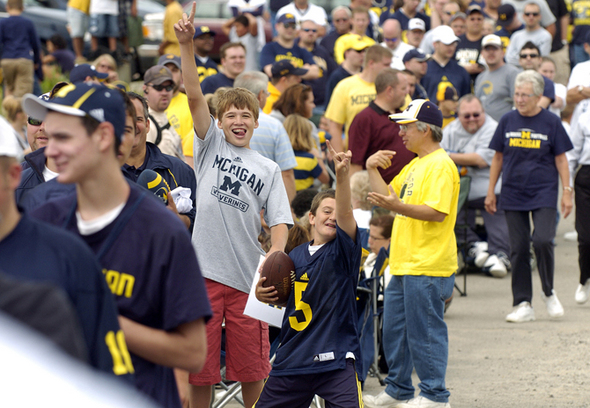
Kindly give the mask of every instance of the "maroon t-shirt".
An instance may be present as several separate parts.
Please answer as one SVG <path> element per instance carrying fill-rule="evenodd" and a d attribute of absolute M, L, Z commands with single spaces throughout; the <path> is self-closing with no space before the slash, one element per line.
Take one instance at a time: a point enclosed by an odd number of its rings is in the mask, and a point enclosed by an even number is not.
<path fill-rule="evenodd" d="M 392 159 L 392 165 L 386 169 L 379 168 L 379 172 L 387 184 L 400 172 L 402 168 L 417 156 L 408 150 L 403 143 L 402 139 L 399 135 L 399 125 L 388 118 L 390 112 L 385 111 L 378 106 L 372 101 L 367 107 L 357 114 L 352 123 L 349 130 L 349 148 L 352 153 L 352 163 L 359 165 L 366 169 L 365 163 L 370 156 L 380 150 L 391 150 L 397 152 Z"/>

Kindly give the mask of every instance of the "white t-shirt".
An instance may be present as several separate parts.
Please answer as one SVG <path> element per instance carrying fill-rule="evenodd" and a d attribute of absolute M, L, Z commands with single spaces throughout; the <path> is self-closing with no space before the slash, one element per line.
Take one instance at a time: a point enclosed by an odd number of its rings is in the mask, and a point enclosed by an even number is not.
<path fill-rule="evenodd" d="M 104 14 L 113 15 L 117 16 L 119 14 L 118 7 L 118 0 L 91 0 L 89 11 L 90 15 L 97 14 Z"/>
<path fill-rule="evenodd" d="M 561 111 L 565 108 L 565 104 L 567 92 L 567 90 L 565 86 L 561 84 L 554 82 L 554 87 L 555 97 L 559 97 L 563 100 L 564 104 L 562 108 L 555 108 L 551 106 L 549 107 L 549 111 L 561 118 Z"/>
<path fill-rule="evenodd" d="M 300 10 L 295 7 L 294 3 L 290 3 L 280 9 L 279 9 L 276 16 L 277 20 L 282 14 L 290 13 L 294 15 L 298 23 L 305 21 L 310 20 L 321 26 L 327 26 L 328 24 L 327 14 L 323 8 L 313 4 L 308 3 L 308 8 L 305 10 Z"/>
<path fill-rule="evenodd" d="M 575 65 L 571 73 L 567 87 L 568 90 L 574 88 L 576 88 L 581 85 L 585 87 L 590 86 L 590 61 L 585 61 Z M 576 128 L 577 121 L 581 114 L 585 112 L 588 108 L 590 99 L 586 99 L 579 102 L 575 108 L 570 122 L 572 130 Z"/>
<path fill-rule="evenodd" d="M 391 68 L 400 70 L 404 70 L 405 66 L 403 62 L 403 58 L 407 52 L 415 48 L 415 47 L 404 42 L 400 38 L 398 47 L 393 51 L 393 56 L 391 65 Z M 385 42 L 382 42 L 381 45 L 386 48 L 388 48 Z"/>
<path fill-rule="evenodd" d="M 55 178 L 60 174 L 51 170 L 46 166 L 45 165 L 43 172 L 43 177 L 45 181 L 46 182 L 51 180 Z"/>

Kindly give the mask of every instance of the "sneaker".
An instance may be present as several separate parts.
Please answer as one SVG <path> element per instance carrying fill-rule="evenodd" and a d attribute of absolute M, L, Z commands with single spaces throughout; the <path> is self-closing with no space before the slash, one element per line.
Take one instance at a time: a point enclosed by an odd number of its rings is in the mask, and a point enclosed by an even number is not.
<path fill-rule="evenodd" d="M 541 298 L 545 301 L 547 309 L 549 316 L 553 318 L 562 317 L 564 314 L 564 310 L 554 290 L 552 290 L 552 295 L 548 297 L 541 291 Z"/>
<path fill-rule="evenodd" d="M 365 406 L 369 408 L 395 408 L 401 406 L 398 405 L 406 402 L 409 400 L 398 400 L 390 396 L 384 391 L 375 396 L 369 395 L 363 395 L 363 401 Z"/>
<path fill-rule="evenodd" d="M 494 255 L 489 256 L 482 268 L 484 272 L 490 273 L 493 277 L 500 278 L 504 278 L 507 274 L 507 269 L 505 264 L 498 255 L 494 254 Z"/>
<path fill-rule="evenodd" d="M 535 316 L 534 311 L 530 303 L 525 301 L 520 303 L 511 313 L 506 316 L 506 322 L 520 323 L 527 322 L 535 320 Z"/>
<path fill-rule="evenodd" d="M 588 279 L 584 285 L 579 284 L 576 290 L 575 295 L 575 301 L 579 304 L 583 304 L 587 302 L 590 294 L 590 279 Z"/>
<path fill-rule="evenodd" d="M 474 242 L 468 252 L 468 257 L 473 260 L 473 261 L 476 266 L 481 268 L 483 266 L 489 255 L 487 251 L 488 251 L 488 243 L 484 241 L 480 241 L 478 242 Z"/>
<path fill-rule="evenodd" d="M 571 232 L 566 232 L 564 235 L 564 239 L 567 241 L 573 242 L 577 242 L 578 240 L 578 235 L 577 231 L 569 231 Z"/>
<path fill-rule="evenodd" d="M 413 398 L 406 403 L 399 404 L 397 407 L 400 408 L 451 408 L 450 403 L 438 402 L 431 400 L 421 396 Z"/>

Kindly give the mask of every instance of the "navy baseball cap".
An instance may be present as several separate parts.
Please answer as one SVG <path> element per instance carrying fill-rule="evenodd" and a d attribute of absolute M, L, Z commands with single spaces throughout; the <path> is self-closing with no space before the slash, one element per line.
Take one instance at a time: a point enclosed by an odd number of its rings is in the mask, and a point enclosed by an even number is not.
<path fill-rule="evenodd" d="M 414 58 L 421 62 L 427 61 L 430 57 L 430 56 L 424 53 L 419 49 L 414 48 L 406 53 L 403 58 L 402 61 L 404 63 Z"/>
<path fill-rule="evenodd" d="M 157 65 L 162 65 L 171 64 L 175 65 L 178 69 L 181 69 L 181 58 L 178 56 L 174 54 L 165 54 L 160 57 L 157 63 Z"/>
<path fill-rule="evenodd" d="M 290 13 L 287 13 L 282 15 L 277 19 L 277 23 L 280 24 L 296 23 L 297 22 L 295 17 L 294 15 Z"/>
<path fill-rule="evenodd" d="M 22 104 L 24 111 L 30 116 L 43 121 L 49 111 L 53 111 L 73 116 L 81 117 L 88 116 L 100 122 L 108 122 L 112 124 L 117 138 L 121 139 L 124 133 L 126 117 L 125 105 L 121 91 L 98 84 L 77 83 L 79 84 L 71 84 L 60 89 L 53 98 L 47 101 L 39 98 L 32 94 L 24 95 Z"/>
<path fill-rule="evenodd" d="M 419 121 L 436 126 L 442 127 L 443 121 L 443 116 L 437 105 L 429 101 L 422 99 L 417 99 L 412 101 L 404 111 L 400 113 L 389 115 L 389 119 L 398 123 L 399 124 L 407 124 Z"/>
<path fill-rule="evenodd" d="M 271 72 L 273 78 L 277 78 L 284 77 L 290 75 L 296 75 L 301 76 L 305 75 L 309 70 L 301 68 L 297 68 L 288 60 L 283 60 L 276 62 L 272 65 Z"/>
<path fill-rule="evenodd" d="M 510 4 L 503 4 L 497 9 L 498 15 L 497 24 L 503 27 L 507 27 L 512 23 L 515 13 L 515 8 Z"/>
<path fill-rule="evenodd" d="M 95 67 L 89 64 L 78 64 L 71 70 L 70 75 L 70 82 L 74 84 L 82 82 L 89 76 L 98 78 L 99 80 L 103 80 L 108 77 L 108 73 L 101 73 L 96 71 Z"/>
<path fill-rule="evenodd" d="M 207 34 L 209 34 L 214 37 L 216 34 L 213 30 L 212 32 L 208 26 L 199 26 L 195 28 L 195 33 L 193 37 L 193 39 L 195 39 L 202 35 Z"/>

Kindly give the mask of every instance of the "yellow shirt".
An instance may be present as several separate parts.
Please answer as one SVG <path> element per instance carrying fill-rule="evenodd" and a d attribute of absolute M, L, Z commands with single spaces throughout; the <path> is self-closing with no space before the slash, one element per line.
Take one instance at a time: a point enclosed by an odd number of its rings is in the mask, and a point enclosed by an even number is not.
<path fill-rule="evenodd" d="M 345 125 L 345 147 L 346 149 L 348 138 L 348 130 L 355 116 L 366 107 L 376 96 L 376 92 L 374 83 L 366 82 L 357 74 L 340 81 L 334 89 L 325 114 L 326 118 L 334 122 Z M 340 135 L 332 135 L 332 137 L 337 137 Z"/>
<path fill-rule="evenodd" d="M 361 42 L 366 43 L 367 47 L 375 44 L 375 41 L 369 37 L 365 35 L 361 36 L 357 34 L 349 33 L 341 36 L 337 39 L 334 45 L 334 58 L 336 62 L 340 65 L 344 60 L 344 53 L 349 47 L 353 38 L 356 42 Z"/>
<path fill-rule="evenodd" d="M 182 18 L 183 12 L 182 6 L 177 1 L 173 1 L 173 2 L 167 5 L 166 8 L 163 23 L 163 28 L 164 32 L 163 36 L 163 40 L 171 43 L 164 48 L 164 54 L 174 54 L 180 57 L 180 49 L 179 44 L 174 31 L 174 24 L 178 22 Z"/>
<path fill-rule="evenodd" d="M 67 4 L 67 7 L 71 7 L 80 11 L 86 14 L 89 14 L 90 0 L 69 0 Z"/>
<path fill-rule="evenodd" d="M 166 112 L 169 122 L 181 138 L 183 152 L 185 156 L 193 157 L 193 150 L 194 134 L 192 117 L 188 103 L 188 98 L 184 93 L 180 92 L 175 96 L 173 97 L 169 106 Z"/>
<path fill-rule="evenodd" d="M 403 168 L 399 174 L 392 180 L 391 185 L 403 203 L 417 205 L 426 205 L 447 215 L 443 222 L 424 221 L 397 214 L 392 228 L 390 256 L 390 273 L 394 275 L 422 275 L 442 277 L 449 277 L 457 271 L 457 249 L 454 231 L 457 214 L 457 206 L 460 184 L 459 176 L 456 166 L 443 149 L 439 149 L 421 158 L 416 158 Z"/>
<path fill-rule="evenodd" d="M 264 113 L 269 114 L 271 113 L 273 105 L 279 98 L 281 94 L 281 93 L 270 81 L 268 84 L 268 88 L 269 96 L 268 96 L 264 107 L 263 110 Z"/>

